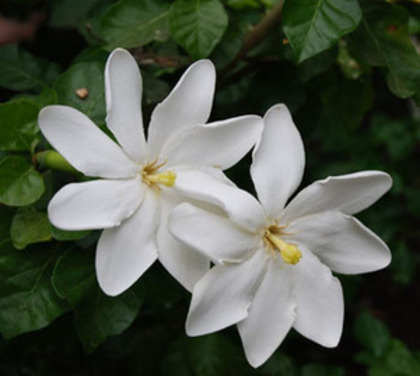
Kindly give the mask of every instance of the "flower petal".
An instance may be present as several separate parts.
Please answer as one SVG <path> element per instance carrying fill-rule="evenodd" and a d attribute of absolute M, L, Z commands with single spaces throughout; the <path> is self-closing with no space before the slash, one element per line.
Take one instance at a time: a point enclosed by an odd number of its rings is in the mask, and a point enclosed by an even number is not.
<path fill-rule="evenodd" d="M 305 159 L 303 144 L 299 133 L 286 106 L 281 103 L 269 109 L 264 118 L 265 126 L 261 139 L 254 152 L 253 161 L 251 168 L 251 176 L 260 201 L 267 212 L 273 219 L 278 218 L 284 207 L 287 200 L 300 184 L 303 174 Z"/>
<path fill-rule="evenodd" d="M 177 170 L 177 176 L 175 185 L 173 190 L 185 197 L 203 201 L 219 206 L 225 210 L 231 219 L 237 224 L 252 232 L 256 231 L 264 227 L 266 221 L 265 214 L 261 206 L 255 198 L 247 192 L 236 187 L 230 184 L 230 182 L 223 181 L 216 175 L 208 170 Z"/>
<path fill-rule="evenodd" d="M 390 263 L 391 259 L 390 251 L 384 242 L 376 235 L 355 218 L 339 212 L 327 212 L 319 214 L 305 217 L 292 222 L 287 231 L 295 234 L 291 238 L 299 244 L 303 244 L 305 248 L 309 249 L 314 253 L 328 266 L 335 272 L 346 274 L 357 274 L 369 272 L 381 269 L 385 267 Z"/>
<path fill-rule="evenodd" d="M 374 203 L 384 194 L 389 190 L 392 184 L 392 178 L 387 174 L 380 171 L 364 171 L 355 173 L 333 177 L 329 177 L 323 180 L 315 182 L 304 189 L 293 199 L 284 211 L 283 221 L 290 221 L 305 216 L 315 214 L 326 211 L 340 211 L 346 214 L 354 214 L 360 212 Z"/>
<path fill-rule="evenodd" d="M 255 251 L 262 239 L 256 234 L 251 233 L 239 227 L 226 217 L 196 207 L 187 203 L 185 203 L 176 207 L 172 212 L 170 219 L 170 231 L 181 241 L 200 252 L 218 264 L 231 263 L 237 263 L 249 257 L 250 253 Z"/>
<path fill-rule="evenodd" d="M 53 145 L 56 150 L 64 156 L 74 167 L 88 176 L 96 176 L 106 178 L 125 178 L 134 176 L 137 171 L 137 166 L 132 162 L 118 145 L 114 142 L 104 133 L 85 115 L 77 110 L 67 106 L 54 105 L 45 107 L 41 110 L 38 120 L 42 132 L 49 142 Z"/>
<path fill-rule="evenodd" d="M 178 200 L 170 200 L 166 198 L 161 200 L 161 222 L 157 234 L 157 243 L 159 256 L 159 260 L 172 276 L 185 287 L 188 291 L 192 291 L 195 284 L 210 268 L 210 262 L 208 257 L 204 256 L 184 243 L 176 239 L 168 230 L 168 219 L 170 211 L 175 204 L 181 202 Z"/>
<path fill-rule="evenodd" d="M 209 117 L 212 105 L 215 87 L 216 74 L 213 64 L 208 60 L 200 60 L 189 67 L 167 98 L 155 108 L 152 115 L 148 132 L 148 144 L 150 147 L 150 152 L 158 155 L 162 146 L 174 132 L 179 131 L 180 129 L 206 123 Z"/>
<path fill-rule="evenodd" d="M 98 180 L 86 182 L 69 184 L 65 186 L 57 192 L 50 202 L 48 208 L 49 220 L 57 227 L 66 230 L 76 230 L 99 229 L 108 228 L 118 226 L 135 212 L 143 199 L 144 193 L 144 189 L 139 179 L 130 179 L 126 180 Z"/>
<path fill-rule="evenodd" d="M 331 271 L 309 252 L 302 249 L 303 256 L 297 265 L 292 266 L 295 268 L 294 279 L 295 286 L 294 293 L 296 301 L 296 320 L 293 326 L 300 334 L 325 347 L 335 347 L 338 343 L 342 332 L 344 313 L 344 304 L 343 295 L 340 282 L 332 275 Z"/>
<path fill-rule="evenodd" d="M 295 319 L 295 304 L 292 296 L 293 288 L 292 271 L 290 267 L 280 268 L 278 263 L 273 262 L 269 262 L 268 270 L 261 284 L 256 293 L 250 309 L 248 317 L 237 324 L 248 362 L 254 367 L 258 367 L 264 363 L 274 352 L 280 345 L 291 328 Z"/>
<path fill-rule="evenodd" d="M 162 152 L 162 156 L 168 160 L 168 166 L 185 165 L 216 167 L 224 170 L 236 164 L 256 143 L 260 136 L 262 128 L 262 120 L 259 116 L 250 115 L 230 119 L 205 125 L 198 125 L 188 128 L 176 133 L 163 147 Z"/>
<path fill-rule="evenodd" d="M 113 51 L 108 59 L 105 70 L 105 81 L 107 113 L 106 122 L 108 127 L 113 133 L 122 147 L 131 158 L 137 162 L 141 162 L 145 155 L 146 150 L 141 107 L 142 91 L 142 81 L 139 68 L 135 60 L 129 52 L 123 49 L 119 48 Z"/>
<path fill-rule="evenodd" d="M 191 336 L 196 336 L 211 333 L 220 330 L 236 323 L 242 320 L 248 315 L 248 311 L 266 265 L 267 258 L 263 250 L 258 250 L 250 259 L 240 264 L 225 266 L 216 265 L 201 279 L 197 283 L 194 288 L 186 325 L 187 334 Z"/>
<path fill-rule="evenodd" d="M 96 271 L 99 284 L 102 289 L 107 295 L 114 296 L 121 294 L 140 278 L 143 273 L 151 266 L 158 257 L 155 242 L 155 237 L 159 213 L 158 201 L 154 193 L 146 190 L 145 198 L 141 206 L 133 216 L 124 222 L 119 227 L 105 230 L 102 234 L 99 240 L 96 253 Z"/>

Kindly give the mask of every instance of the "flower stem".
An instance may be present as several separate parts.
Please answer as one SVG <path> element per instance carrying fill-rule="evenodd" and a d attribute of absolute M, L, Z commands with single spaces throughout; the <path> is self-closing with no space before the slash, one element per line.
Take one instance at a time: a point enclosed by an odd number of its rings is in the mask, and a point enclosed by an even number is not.
<path fill-rule="evenodd" d="M 62 155 L 55 151 L 51 150 L 45 150 L 34 155 L 34 160 L 42 166 L 47 168 L 73 173 L 79 173 Z"/>

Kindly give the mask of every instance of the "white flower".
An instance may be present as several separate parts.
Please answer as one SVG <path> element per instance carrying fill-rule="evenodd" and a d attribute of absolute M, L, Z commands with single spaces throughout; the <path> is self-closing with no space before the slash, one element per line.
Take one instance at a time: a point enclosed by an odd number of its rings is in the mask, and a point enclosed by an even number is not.
<path fill-rule="evenodd" d="M 176 86 L 166 99 L 156 107 L 152 115 L 146 144 L 143 126 L 141 106 L 142 82 L 138 66 L 133 57 L 124 49 L 116 49 L 109 57 L 105 71 L 105 79 L 107 114 L 106 123 L 120 145 L 106 135 L 87 116 L 72 108 L 58 105 L 44 108 L 39 115 L 40 128 L 47 139 L 75 168 L 88 176 L 102 179 L 66 185 L 52 199 L 48 208 L 50 221 L 56 226 L 65 230 L 104 229 L 98 243 L 96 255 L 96 271 L 100 286 L 109 295 L 117 295 L 129 288 L 151 265 L 158 257 L 171 274 L 187 288 L 191 289 L 196 280 L 209 269 L 209 260 L 180 243 L 169 234 L 166 228 L 169 210 L 176 204 L 185 201 L 185 196 L 196 196 L 196 191 L 215 182 L 232 185 L 221 171 L 233 165 L 247 153 L 260 137 L 263 120 L 257 116 L 244 116 L 207 124 L 212 105 L 215 83 L 215 71 L 211 61 L 203 60 L 192 65 L 184 74 Z M 211 200 L 212 192 L 200 193 L 202 200 Z"/>
<path fill-rule="evenodd" d="M 211 258 L 216 265 L 195 285 L 186 326 L 188 334 L 193 336 L 207 334 L 237 323 L 247 358 L 251 365 L 258 367 L 270 357 L 292 327 L 306 337 L 326 347 L 336 347 L 341 335 L 343 322 L 343 298 L 340 284 L 330 271 L 346 274 L 365 273 L 383 268 L 390 263 L 390 251 L 378 237 L 351 215 L 371 205 L 389 189 L 392 183 L 388 174 L 376 171 L 367 171 L 329 178 L 314 183 L 303 190 L 285 207 L 286 202 L 301 182 L 304 165 L 304 151 L 302 141 L 286 107 L 279 104 L 267 111 L 262 138 L 255 151 L 251 173 L 261 205 L 249 194 L 234 194 L 235 188 L 220 187 L 227 198 L 224 206 L 229 217 L 204 211 L 189 204 L 182 204 L 173 210 L 170 221 L 170 229 L 177 238 Z"/>

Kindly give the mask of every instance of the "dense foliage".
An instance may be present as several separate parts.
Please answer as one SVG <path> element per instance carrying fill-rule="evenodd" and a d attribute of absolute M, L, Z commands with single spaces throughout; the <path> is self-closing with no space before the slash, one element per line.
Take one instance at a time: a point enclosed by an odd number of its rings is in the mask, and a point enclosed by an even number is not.
<path fill-rule="evenodd" d="M 352 375 L 389 376 L 415 376 L 420 374 L 420 341 L 418 319 L 420 315 L 419 230 L 416 224 L 420 210 L 419 150 L 420 130 L 420 39 L 420 7 L 416 1 L 330 0 L 226 0 L 13 0 L 0 3 L 1 16 L 26 21 L 35 14 L 44 19 L 31 40 L 0 46 L 0 301 L 0 375 L 156 375 L 214 376 L 218 375 L 305 376 L 337 376 Z M 108 53 L 117 46 L 129 49 L 140 65 L 144 83 L 143 109 L 146 117 L 166 95 L 189 64 L 199 58 L 211 58 L 218 70 L 218 82 L 212 120 L 251 113 L 262 115 L 272 104 L 285 103 L 291 110 L 306 147 L 307 163 L 304 185 L 325 176 L 376 168 L 390 173 L 395 181 L 392 191 L 359 218 L 389 244 L 394 257 L 389 269 L 365 276 L 341 277 L 346 299 L 346 318 L 343 339 L 337 349 L 325 349 L 291 333 L 277 352 L 265 365 L 255 371 L 246 363 L 235 328 L 212 335 L 188 339 L 183 330 L 190 297 L 157 262 L 129 291 L 113 299 L 103 294 L 97 285 L 93 261 L 98 232 L 66 232 L 50 226 L 46 211 L 49 200 L 62 185 L 85 178 L 59 160 L 40 133 L 37 123 L 38 110 L 49 104 L 67 104 L 82 111 L 104 130 L 105 108 L 103 72 Z M 227 173 L 238 185 L 252 192 L 248 158 Z"/>

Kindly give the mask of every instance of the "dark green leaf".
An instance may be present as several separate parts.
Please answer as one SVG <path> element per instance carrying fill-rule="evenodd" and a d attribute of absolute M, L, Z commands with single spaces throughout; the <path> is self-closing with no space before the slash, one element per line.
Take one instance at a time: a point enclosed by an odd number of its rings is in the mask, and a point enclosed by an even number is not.
<path fill-rule="evenodd" d="M 9 339 L 23 333 L 39 329 L 46 326 L 66 311 L 67 307 L 57 295 L 51 285 L 50 271 L 54 253 L 48 250 L 17 251 L 7 242 L 0 245 L 0 331 L 5 338 Z"/>
<path fill-rule="evenodd" d="M 117 3 L 104 14 L 101 19 L 101 33 L 107 44 L 107 49 L 112 49 L 118 47 L 131 48 L 141 46 L 156 40 L 161 41 L 166 39 L 168 34 L 167 27 L 168 4 L 160 0 L 122 0 Z"/>
<path fill-rule="evenodd" d="M 10 228 L 13 216 L 14 216 L 15 210 L 15 209 L 2 205 L 0 205 L 0 242 L 2 242 L 5 240 L 9 240 L 10 238 Z"/>
<path fill-rule="evenodd" d="M 0 202 L 10 206 L 24 206 L 33 203 L 39 199 L 44 191 L 44 185 L 42 177 L 25 158 L 17 156 L 10 156 L 3 158 L 0 162 Z"/>
<path fill-rule="evenodd" d="M 48 241 L 52 239 L 47 213 L 31 210 L 25 210 L 17 213 L 13 219 L 10 230 L 11 239 L 16 249 L 24 249 L 27 245 L 39 242 Z"/>
<path fill-rule="evenodd" d="M 360 28 L 352 39 L 356 48 L 360 51 L 370 64 L 389 67 L 388 84 L 395 95 L 405 98 L 410 96 L 420 91 L 420 56 L 416 51 L 409 37 L 408 30 L 408 15 L 404 8 L 386 3 L 373 2 L 365 4 L 363 8 L 364 12 L 364 18 Z"/>
<path fill-rule="evenodd" d="M 39 110 L 39 106 L 26 100 L 15 100 L 0 105 L 0 150 L 7 151 L 32 151 L 36 143 L 39 130 L 37 123 L 37 119 Z"/>
<path fill-rule="evenodd" d="M 58 97 L 58 103 L 68 105 L 78 109 L 83 112 L 94 121 L 101 124 L 105 118 L 105 97 L 103 73 L 105 65 L 100 62 L 87 62 L 85 63 L 79 63 L 74 65 L 59 77 L 56 84 L 56 89 Z M 86 96 L 80 94 L 80 90 L 84 91 L 84 88 Z"/>
<path fill-rule="evenodd" d="M 171 33 L 175 41 L 180 45 L 191 55 L 195 58 L 199 58 L 206 57 L 210 54 L 221 39 L 228 25 L 228 16 L 222 4 L 217 0 L 177 0 L 171 7 L 169 15 L 169 25 Z"/>
<path fill-rule="evenodd" d="M 92 351 L 108 337 L 118 335 L 130 326 L 138 314 L 142 301 L 137 293 L 132 289 L 116 297 L 108 297 L 100 290 L 96 280 L 94 266 L 94 254 L 72 249 L 64 253 L 59 259 L 53 273 L 53 283 L 58 294 L 69 302 L 74 311 L 74 321 L 78 335 L 87 351 Z"/>
<path fill-rule="evenodd" d="M 38 59 L 14 45 L 8 45 L 6 46 L 0 47 L 0 87 L 18 91 L 23 90 L 41 90 L 54 81 L 58 73 L 58 69 L 56 65 L 42 59 Z"/>
<path fill-rule="evenodd" d="M 90 234 L 90 231 L 67 231 L 59 229 L 52 225 L 50 226 L 50 230 L 53 237 L 57 240 L 61 241 L 65 241 L 78 240 L 83 238 L 89 234 Z"/>
<path fill-rule="evenodd" d="M 390 336 L 388 331 L 385 325 L 379 320 L 374 318 L 368 313 L 363 313 L 357 318 L 354 329 L 355 331 L 355 335 L 359 342 L 367 349 L 371 351 L 377 358 L 384 354 L 387 349 L 390 340 Z"/>
<path fill-rule="evenodd" d="M 355 30 L 361 19 L 362 15 L 360 7 L 357 0 L 286 0 L 283 9 L 283 29 L 296 55 L 298 61 L 300 62 L 325 50 L 331 47 L 343 36 Z"/>
<path fill-rule="evenodd" d="M 78 27 L 86 18 L 89 12 L 95 4 L 101 0 L 57 0 L 53 2 L 53 6 L 51 14 L 49 18 L 49 24 L 53 27 L 59 28 L 63 28 Z"/>

